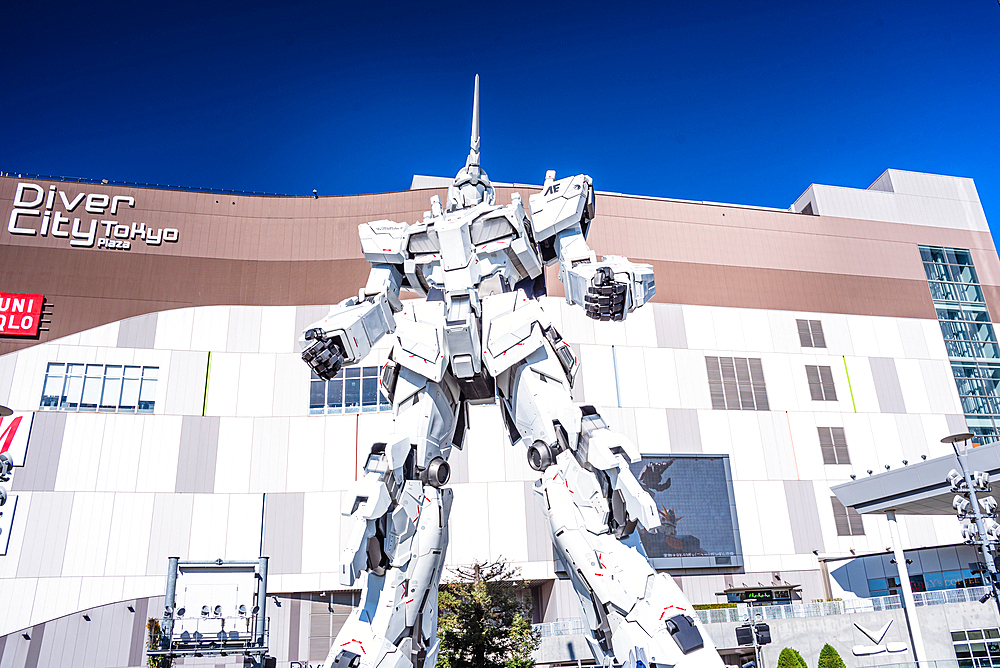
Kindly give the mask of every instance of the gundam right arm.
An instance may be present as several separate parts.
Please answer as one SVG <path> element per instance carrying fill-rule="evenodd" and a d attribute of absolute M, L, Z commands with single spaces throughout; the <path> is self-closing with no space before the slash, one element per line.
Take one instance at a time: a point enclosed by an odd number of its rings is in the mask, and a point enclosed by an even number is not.
<path fill-rule="evenodd" d="M 322 379 L 329 380 L 336 376 L 342 366 L 356 364 L 370 352 L 372 346 L 385 335 L 395 331 L 394 314 L 402 309 L 399 293 L 403 280 L 402 268 L 405 252 L 404 245 L 408 225 L 385 221 L 359 225 L 359 232 L 365 257 L 372 265 L 368 281 L 357 297 L 352 297 L 335 305 L 324 319 L 308 327 L 303 334 L 304 341 L 314 341 L 302 354 L 302 359 Z"/>
<path fill-rule="evenodd" d="M 649 300 L 656 291 L 652 267 L 647 264 L 636 264 L 621 256 L 606 256 L 599 263 L 595 254 L 586 243 L 586 236 L 595 213 L 593 186 L 589 176 L 579 175 L 555 181 L 555 171 L 548 171 L 542 192 L 529 198 L 534 236 L 547 263 L 557 259 L 560 265 L 560 279 L 563 283 L 568 303 L 582 305 L 589 317 L 599 320 L 624 320 L 625 316 Z"/>

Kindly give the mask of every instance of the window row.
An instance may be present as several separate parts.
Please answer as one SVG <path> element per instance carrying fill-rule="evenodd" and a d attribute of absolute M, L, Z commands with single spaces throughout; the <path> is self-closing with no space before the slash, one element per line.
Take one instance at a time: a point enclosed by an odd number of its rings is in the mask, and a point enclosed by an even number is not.
<path fill-rule="evenodd" d="M 717 410 L 769 410 L 769 406 L 761 362 L 760 358 L 742 358 L 705 356 L 712 407 Z M 806 365 L 805 370 L 812 400 L 819 401 L 838 401 L 831 366 Z"/>
<path fill-rule="evenodd" d="M 983 585 L 982 577 L 975 571 L 968 569 L 964 570 L 938 571 L 919 574 L 910 574 L 909 578 L 912 591 L 916 592 L 935 591 L 979 586 Z M 881 596 L 896 595 L 901 593 L 901 584 L 899 576 L 890 576 L 892 577 L 868 579 L 869 592 L 872 597 Z"/>
<path fill-rule="evenodd" d="M 43 410 L 137 413 L 152 413 L 154 409 L 158 368 L 148 366 L 59 363 L 48 363 L 39 408 Z"/>
<path fill-rule="evenodd" d="M 952 631 L 951 634 L 954 648 L 959 668 L 976 668 L 1000 666 L 1000 629 L 993 628 L 962 631 Z"/>
<path fill-rule="evenodd" d="M 310 388 L 310 414 L 346 414 L 375 412 L 391 410 L 392 406 L 379 388 L 379 367 L 375 366 L 355 367 L 342 368 L 332 380 L 324 381 L 313 372 Z"/>
<path fill-rule="evenodd" d="M 807 347 L 826 348 L 825 338 L 823 332 L 820 320 L 811 320 L 797 319 L 796 321 L 801 347 Z"/>

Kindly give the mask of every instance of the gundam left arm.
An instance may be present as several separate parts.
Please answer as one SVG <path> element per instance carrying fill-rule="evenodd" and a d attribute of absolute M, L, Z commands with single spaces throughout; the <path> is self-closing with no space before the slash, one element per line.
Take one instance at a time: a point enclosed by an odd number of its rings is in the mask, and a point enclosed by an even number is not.
<path fill-rule="evenodd" d="M 598 320 L 624 320 L 625 316 L 649 300 L 656 293 L 652 267 L 647 264 L 636 264 L 621 256 L 606 256 L 598 263 L 595 254 L 586 243 L 586 236 L 595 213 L 592 181 L 589 176 L 579 175 L 555 181 L 555 172 L 550 170 L 547 174 L 542 193 L 530 196 L 529 201 L 535 238 L 542 248 L 544 257 L 549 261 L 558 259 L 560 266 L 560 278 L 564 285 L 567 302 L 583 306 L 588 316 Z"/>

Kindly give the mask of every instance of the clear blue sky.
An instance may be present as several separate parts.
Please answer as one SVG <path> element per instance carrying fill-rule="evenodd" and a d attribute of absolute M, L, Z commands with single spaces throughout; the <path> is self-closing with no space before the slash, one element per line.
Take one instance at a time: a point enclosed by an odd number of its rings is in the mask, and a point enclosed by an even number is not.
<path fill-rule="evenodd" d="M 996 0 L 881 2 L 745 2 L 397 3 L 295 1 L 216 6 L 199 3 L 116 3 L 6 2 L 0 27 L 5 85 L 0 97 L 0 170 L 298 194 L 345 194 L 406 189 L 413 174 L 453 175 L 467 154 L 473 75 L 482 74 L 482 163 L 494 180 L 539 183 L 547 170 L 591 173 L 599 190 L 786 208 L 812 182 L 866 188 L 886 167 L 974 177 L 993 229 L 1000 229 L 1000 9 Z"/>

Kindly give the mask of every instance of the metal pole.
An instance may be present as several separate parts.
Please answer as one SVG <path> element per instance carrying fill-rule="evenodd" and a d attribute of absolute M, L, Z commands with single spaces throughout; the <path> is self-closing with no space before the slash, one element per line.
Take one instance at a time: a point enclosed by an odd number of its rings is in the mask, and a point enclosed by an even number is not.
<path fill-rule="evenodd" d="M 179 557 L 168 557 L 168 564 L 167 583 L 165 595 L 165 603 L 164 626 L 161 638 L 160 645 L 161 649 L 169 649 L 172 638 L 174 619 L 176 607 L 176 585 L 178 574 L 178 569 Z"/>
<path fill-rule="evenodd" d="M 258 574 L 259 579 L 258 584 L 257 596 L 259 609 L 255 621 L 256 625 L 255 634 L 256 643 L 260 646 L 264 646 L 265 642 L 266 616 L 266 605 L 267 589 L 266 585 L 268 565 L 268 557 L 262 555 L 259 559 Z"/>
<path fill-rule="evenodd" d="M 904 607 L 904 616 L 906 621 L 915 658 L 918 665 L 927 660 L 915 604 L 906 564 L 906 560 L 903 550 L 896 516 L 894 511 L 890 510 L 885 513 L 888 520 L 893 550 L 903 595 Z"/>
<path fill-rule="evenodd" d="M 986 536 L 986 528 L 974 487 L 971 474 L 964 465 L 964 460 L 968 453 L 960 453 L 957 444 L 953 441 L 952 446 L 968 489 L 969 497 L 974 513 L 975 522 L 979 538 L 977 542 L 983 555 L 987 567 L 990 589 L 1000 614 L 1000 599 L 997 595 L 997 568 L 992 554 L 990 542 Z"/>

